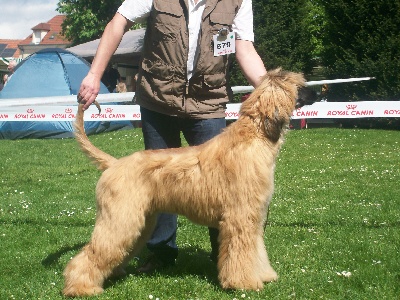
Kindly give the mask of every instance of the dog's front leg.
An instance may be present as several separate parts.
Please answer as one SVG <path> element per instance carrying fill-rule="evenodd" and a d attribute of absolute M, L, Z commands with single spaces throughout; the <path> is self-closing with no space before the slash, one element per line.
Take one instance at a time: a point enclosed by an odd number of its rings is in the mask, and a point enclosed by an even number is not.
<path fill-rule="evenodd" d="M 150 239 L 156 225 L 157 219 L 157 214 L 153 214 L 153 215 L 146 217 L 146 223 L 145 227 L 137 241 L 130 252 L 128 256 L 124 259 L 122 263 L 114 269 L 111 275 L 111 277 L 117 278 L 126 276 L 127 272 L 126 274 L 125 268 L 132 259 L 134 257 L 140 253 L 140 252 L 143 248 L 148 240 Z"/>
<path fill-rule="evenodd" d="M 259 230 L 259 232 L 257 235 L 257 250 L 258 254 L 257 257 L 258 261 L 256 263 L 258 273 L 260 277 L 263 282 L 268 282 L 275 281 L 279 278 L 277 274 L 272 267 L 268 258 L 268 255 L 265 247 L 264 238 L 263 234 L 264 230 Z"/>
<path fill-rule="evenodd" d="M 276 274 L 270 266 L 265 249 L 262 244 L 262 221 L 258 226 L 242 214 L 238 213 L 231 218 L 227 218 L 220 222 L 220 228 L 219 240 L 220 244 L 218 265 L 219 273 L 219 278 L 221 286 L 226 289 L 237 289 L 258 290 L 263 288 L 263 282 L 268 281 L 276 280 Z"/>

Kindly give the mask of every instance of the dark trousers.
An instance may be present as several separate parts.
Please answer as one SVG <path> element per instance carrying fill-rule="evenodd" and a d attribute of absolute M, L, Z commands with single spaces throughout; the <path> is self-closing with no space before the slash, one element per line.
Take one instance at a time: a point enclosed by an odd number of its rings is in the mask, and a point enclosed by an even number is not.
<path fill-rule="evenodd" d="M 224 118 L 210 119 L 188 119 L 169 116 L 151 111 L 141 107 L 141 118 L 145 149 L 157 149 L 176 148 L 181 147 L 181 132 L 190 146 L 199 145 L 219 134 L 226 126 L 226 122 Z M 178 254 L 178 248 L 176 244 L 177 215 L 163 213 L 158 216 L 156 228 L 147 244 L 148 249 L 154 253 L 157 257 L 165 262 L 173 262 L 176 258 Z M 211 257 L 215 259 L 218 252 L 218 230 L 214 228 L 209 228 L 209 232 L 212 251 Z"/>

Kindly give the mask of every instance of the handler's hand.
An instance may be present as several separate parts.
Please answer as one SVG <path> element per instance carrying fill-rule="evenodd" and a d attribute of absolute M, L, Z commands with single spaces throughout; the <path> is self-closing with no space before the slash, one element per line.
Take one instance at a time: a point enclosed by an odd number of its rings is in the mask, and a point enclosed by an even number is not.
<path fill-rule="evenodd" d="M 100 88 L 100 77 L 95 75 L 95 74 L 90 71 L 86 77 L 83 80 L 81 84 L 79 92 L 77 96 L 78 102 L 84 104 L 83 109 L 83 110 L 87 110 L 89 107 L 95 100 L 99 92 Z"/>

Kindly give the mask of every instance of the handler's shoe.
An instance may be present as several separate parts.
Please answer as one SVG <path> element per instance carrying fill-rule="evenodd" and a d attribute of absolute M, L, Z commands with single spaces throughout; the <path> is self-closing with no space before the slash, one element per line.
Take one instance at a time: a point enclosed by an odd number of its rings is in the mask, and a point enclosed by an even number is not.
<path fill-rule="evenodd" d="M 218 251 L 212 251 L 210 254 L 209 259 L 210 257 L 210 259 L 213 263 L 217 263 L 218 261 Z"/>
<path fill-rule="evenodd" d="M 139 267 L 136 271 L 141 274 L 151 274 L 157 271 L 159 271 L 175 265 L 175 260 L 171 261 L 163 261 L 153 254 L 151 254 L 143 265 Z"/>

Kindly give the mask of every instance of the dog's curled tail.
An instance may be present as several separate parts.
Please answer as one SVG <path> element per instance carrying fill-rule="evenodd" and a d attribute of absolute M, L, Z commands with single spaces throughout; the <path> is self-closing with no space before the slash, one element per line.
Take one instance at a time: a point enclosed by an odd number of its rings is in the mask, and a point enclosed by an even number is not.
<path fill-rule="evenodd" d="M 85 132 L 84 127 L 84 117 L 83 104 L 79 104 L 78 109 L 77 115 L 74 124 L 74 130 L 75 128 L 74 134 L 77 141 L 79 145 L 82 150 L 92 161 L 96 165 L 99 170 L 103 171 L 109 168 L 117 159 L 110 155 L 102 151 L 93 145 L 88 138 Z M 96 105 L 100 113 L 100 106 L 96 101 Z"/>

